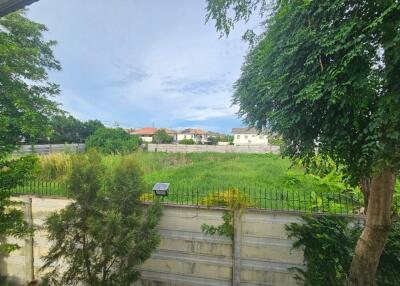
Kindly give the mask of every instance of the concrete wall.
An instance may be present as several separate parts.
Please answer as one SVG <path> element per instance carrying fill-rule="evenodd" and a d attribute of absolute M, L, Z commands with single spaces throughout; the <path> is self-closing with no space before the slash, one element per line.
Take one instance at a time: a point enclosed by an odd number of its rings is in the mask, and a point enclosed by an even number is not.
<path fill-rule="evenodd" d="M 164 213 L 158 228 L 162 238 L 161 243 L 157 250 L 145 264 L 141 266 L 142 280 L 136 284 L 141 286 L 156 285 L 232 285 L 232 246 L 230 238 L 204 235 L 200 230 L 203 223 L 218 225 L 222 223 L 222 209 L 209 209 L 181 206 L 164 206 Z M 284 229 L 285 224 L 299 221 L 299 217 L 291 214 L 263 211 L 246 211 L 242 217 L 241 223 L 242 229 L 240 285 L 248 286 L 253 285 L 278 285 L 287 286 L 296 285 L 289 268 L 295 266 L 301 266 L 303 257 L 301 252 L 290 250 L 292 242 L 288 240 Z M 61 209 L 71 202 L 68 200 L 33 197 L 32 204 L 33 222 L 40 229 L 35 233 L 34 242 L 34 263 L 35 277 L 39 277 L 38 269 L 42 264 L 40 257 L 48 252 L 49 244 L 46 238 L 46 233 L 43 229 L 43 223 L 47 215 L 52 212 Z M 26 264 L 24 255 L 26 250 L 23 246 L 21 249 L 4 258 L 0 265 L 0 273 L 8 275 L 20 282 L 25 281 L 25 270 Z"/>
<path fill-rule="evenodd" d="M 83 152 L 85 149 L 85 144 L 43 144 L 39 145 L 22 145 L 16 153 L 19 154 L 27 154 L 31 153 L 40 154 L 45 154 L 61 152 Z"/>
<path fill-rule="evenodd" d="M 261 154 L 268 153 L 272 153 L 276 154 L 279 153 L 279 146 L 269 145 L 254 145 L 238 146 L 228 145 L 224 146 L 212 145 L 198 145 L 164 144 L 148 144 L 148 151 L 153 152 L 158 151 L 160 152 L 177 153 L 206 152 L 229 153 L 256 153 Z"/>

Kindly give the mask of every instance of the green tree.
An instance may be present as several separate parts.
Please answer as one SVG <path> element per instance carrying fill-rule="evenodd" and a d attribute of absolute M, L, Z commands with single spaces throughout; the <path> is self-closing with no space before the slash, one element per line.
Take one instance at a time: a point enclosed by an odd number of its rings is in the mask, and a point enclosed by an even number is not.
<path fill-rule="evenodd" d="M 329 156 L 345 167 L 345 173 L 355 184 L 360 183 L 368 202 L 365 227 L 357 244 L 351 268 L 351 285 L 374 285 L 377 267 L 392 221 L 391 209 L 395 182 L 400 166 L 400 83 L 398 79 L 400 72 L 400 2 L 390 0 L 384 1 L 356 0 L 312 1 L 299 0 L 293 1 L 278 1 L 269 9 L 265 0 L 244 1 L 240 0 L 208 0 L 208 18 L 216 19 L 216 26 L 219 31 L 228 33 L 236 21 L 249 19 L 250 15 L 256 11 L 270 15 L 266 22 L 266 30 L 251 49 L 242 68 L 242 74 L 235 86 L 234 103 L 238 104 L 245 122 L 260 128 L 267 127 L 274 133 L 281 134 L 285 144 L 285 153 L 294 159 L 301 158 L 305 161 L 315 156 L 315 149 L 320 154 Z"/>
<path fill-rule="evenodd" d="M 141 204 L 139 198 L 146 190 L 147 186 L 143 180 L 141 171 L 133 157 L 123 157 L 119 165 L 115 166 L 106 176 L 104 167 L 101 163 L 101 158 L 95 151 L 91 151 L 86 154 L 75 155 L 72 159 L 71 173 L 68 179 L 69 190 L 74 202 L 61 211 L 50 216 L 47 221 L 49 240 L 53 242 L 49 252 L 44 258 L 43 270 L 49 271 L 45 278 L 47 285 L 57 285 L 124 286 L 128 286 L 138 279 L 140 274 L 136 266 L 148 259 L 159 243 L 159 236 L 155 228 L 159 221 L 161 214 L 160 204 L 155 203 L 146 207 Z"/>
<path fill-rule="evenodd" d="M 97 120 L 89 120 L 83 123 L 83 128 L 82 137 L 84 141 L 90 136 L 95 133 L 96 130 L 98 129 L 105 128 L 105 127 L 101 121 Z"/>
<path fill-rule="evenodd" d="M 173 137 L 167 134 L 167 132 L 163 129 L 158 129 L 153 136 L 153 142 L 157 144 L 167 144 L 172 143 L 173 139 Z"/>
<path fill-rule="evenodd" d="M 24 17 L 23 11 L 0 18 L 0 232 L 1 236 L 0 251 L 3 255 L 17 248 L 16 244 L 3 243 L 6 236 L 13 236 L 20 237 L 25 234 L 27 230 L 23 218 L 22 212 L 14 207 L 15 203 L 10 200 L 9 190 L 21 184 L 33 175 L 37 160 L 33 157 L 12 158 L 8 155 L 16 149 L 24 138 L 37 138 L 42 137 L 50 132 L 48 118 L 58 112 L 57 104 L 49 99 L 59 93 L 58 86 L 48 81 L 47 70 L 57 70 L 61 68 L 59 62 L 54 58 L 52 49 L 56 42 L 44 40 L 43 33 L 48 30 L 44 25 L 33 22 Z"/>
<path fill-rule="evenodd" d="M 38 144 L 44 143 L 42 144 L 50 143 L 54 144 L 75 143 L 82 143 L 99 128 L 104 128 L 104 125 L 100 121 L 96 120 L 91 120 L 84 122 L 77 119 L 70 115 L 68 116 L 64 114 L 57 114 L 50 119 L 50 124 L 51 134 L 47 134 L 48 137 L 42 138 L 26 138 L 26 142 L 31 144 L 40 143 Z"/>
<path fill-rule="evenodd" d="M 51 136 L 49 141 L 52 143 L 58 143 L 62 144 L 67 143 L 81 143 L 83 140 L 84 124 L 79 120 L 72 116 L 58 115 L 51 118 L 51 127 L 53 132 Z"/>
<path fill-rule="evenodd" d="M 141 139 L 136 135 L 131 135 L 129 134 L 121 128 L 101 128 L 96 130 L 94 134 L 88 137 L 86 141 L 86 149 L 94 148 L 103 153 L 115 154 L 119 153 L 124 154 L 132 152 L 138 149 L 141 143 Z"/>

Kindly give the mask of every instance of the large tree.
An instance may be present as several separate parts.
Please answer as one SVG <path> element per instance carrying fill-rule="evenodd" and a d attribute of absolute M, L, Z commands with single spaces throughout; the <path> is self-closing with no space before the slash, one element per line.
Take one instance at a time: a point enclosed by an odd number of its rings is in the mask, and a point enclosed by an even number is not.
<path fill-rule="evenodd" d="M 315 154 L 328 155 L 346 168 L 346 175 L 355 182 L 362 183 L 365 197 L 368 204 L 365 227 L 357 244 L 351 268 L 350 283 L 354 285 L 374 285 L 377 266 L 392 223 L 391 208 L 396 177 L 400 167 L 400 3 L 396 0 L 331 0 L 286 0 L 276 1 L 269 7 L 266 0 L 208 0 L 208 19 L 215 19 L 217 30 L 228 33 L 237 20 L 248 20 L 251 14 L 257 11 L 266 16 L 265 29 L 246 57 L 240 78 L 235 85 L 234 103 L 238 104 L 245 122 L 259 128 L 268 127 L 273 132 L 281 134 L 286 143 L 286 154 L 293 158 L 311 159 Z"/>
<path fill-rule="evenodd" d="M 47 70 L 60 70 L 60 63 L 54 58 L 52 49 L 56 42 L 44 40 L 43 33 L 47 30 L 45 26 L 31 21 L 20 12 L 0 18 L 0 234 L 2 243 L 5 236 L 20 236 L 25 234 L 27 230 L 23 221 L 23 216 L 22 212 L 13 207 L 14 203 L 10 199 L 8 190 L 22 183 L 33 175 L 36 159 L 32 157 L 16 158 L 10 158 L 9 154 L 20 144 L 24 137 L 39 137 L 49 132 L 48 123 L 48 117 L 57 112 L 57 104 L 50 98 L 59 93 L 58 86 L 48 81 Z M 0 243 L 0 253 L 9 252 L 19 247 L 15 244 Z"/>

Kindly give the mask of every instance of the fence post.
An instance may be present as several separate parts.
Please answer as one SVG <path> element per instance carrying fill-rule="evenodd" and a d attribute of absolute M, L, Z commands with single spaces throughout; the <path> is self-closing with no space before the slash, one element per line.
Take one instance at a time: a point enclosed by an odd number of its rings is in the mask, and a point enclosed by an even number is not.
<path fill-rule="evenodd" d="M 30 232 L 29 233 L 25 238 L 25 245 L 24 249 L 25 255 L 25 279 L 27 283 L 29 283 L 34 280 L 34 257 L 33 238 L 33 234 L 34 233 Z M 25 207 L 24 212 L 24 218 L 29 228 L 32 229 L 33 227 L 32 204 L 32 197 L 28 196 L 27 196 L 25 201 L 24 202 Z"/>
<path fill-rule="evenodd" d="M 241 224 L 242 210 L 238 209 L 233 211 L 233 224 L 234 228 L 233 249 L 233 255 L 232 276 L 232 286 L 240 286 L 241 264 L 241 236 L 242 228 Z"/>

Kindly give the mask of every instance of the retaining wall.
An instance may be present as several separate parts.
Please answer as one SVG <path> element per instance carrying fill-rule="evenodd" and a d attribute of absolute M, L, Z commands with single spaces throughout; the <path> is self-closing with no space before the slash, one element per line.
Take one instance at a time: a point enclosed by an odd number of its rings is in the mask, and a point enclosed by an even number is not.
<path fill-rule="evenodd" d="M 136 283 L 141 286 L 156 285 L 232 285 L 232 244 L 230 238 L 204 235 L 200 230 L 203 223 L 218 225 L 222 223 L 223 210 L 180 206 L 169 206 L 165 205 L 163 215 L 158 227 L 162 239 L 160 245 L 151 258 L 141 266 L 142 280 Z M 278 285 L 287 286 L 296 285 L 289 268 L 302 265 L 303 255 L 300 251 L 291 251 L 292 242 L 288 240 L 284 228 L 285 224 L 301 220 L 297 215 L 277 212 L 249 210 L 242 215 L 241 222 L 242 229 L 240 251 L 241 260 L 240 269 L 241 285 L 247 286 L 260 285 Z M 32 204 L 33 224 L 40 229 L 35 233 L 33 246 L 35 278 L 41 277 L 38 270 L 42 263 L 40 257 L 48 252 L 49 245 L 43 225 L 45 218 L 52 212 L 61 209 L 70 203 L 70 200 L 32 197 Z M 0 272 L 9 276 L 15 281 L 23 283 L 29 270 L 29 263 L 26 259 L 24 241 L 20 241 L 21 249 L 13 252 L 9 257 L 3 258 L 0 264 Z"/>

